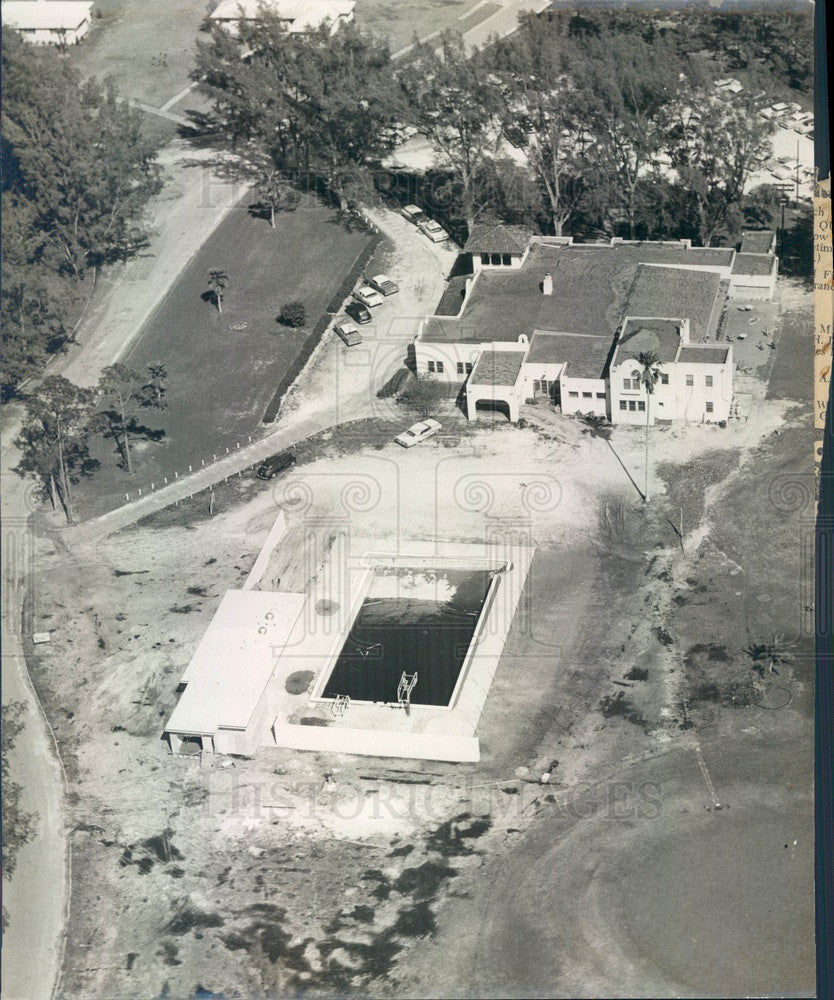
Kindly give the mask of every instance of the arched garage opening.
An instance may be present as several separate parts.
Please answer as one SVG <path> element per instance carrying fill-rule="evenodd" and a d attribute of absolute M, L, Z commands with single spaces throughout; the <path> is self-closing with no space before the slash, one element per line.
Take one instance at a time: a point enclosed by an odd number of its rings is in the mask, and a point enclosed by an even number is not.
<path fill-rule="evenodd" d="M 478 399 L 475 404 L 475 418 L 487 419 L 500 422 L 512 422 L 512 416 L 509 402 L 502 399 Z"/>

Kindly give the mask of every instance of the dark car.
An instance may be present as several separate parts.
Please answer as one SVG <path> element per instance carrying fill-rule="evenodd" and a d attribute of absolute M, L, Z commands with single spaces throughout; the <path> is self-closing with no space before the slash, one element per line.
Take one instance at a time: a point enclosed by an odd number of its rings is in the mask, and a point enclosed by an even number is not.
<path fill-rule="evenodd" d="M 289 451 L 269 457 L 257 470 L 257 477 L 263 480 L 268 480 L 289 468 L 296 463 L 296 456 Z"/>
<path fill-rule="evenodd" d="M 371 322 L 372 318 L 370 311 L 366 306 L 361 303 L 356 301 L 351 301 L 345 308 L 345 312 L 357 323 L 361 325 L 366 324 Z"/>

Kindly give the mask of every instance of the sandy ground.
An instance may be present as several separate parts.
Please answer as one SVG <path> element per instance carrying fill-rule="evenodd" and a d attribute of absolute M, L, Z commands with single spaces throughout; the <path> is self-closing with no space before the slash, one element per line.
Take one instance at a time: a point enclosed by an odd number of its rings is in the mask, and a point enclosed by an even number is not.
<path fill-rule="evenodd" d="M 414 996 L 525 992 L 552 995 L 630 995 L 651 985 L 666 995 L 687 995 L 702 982 L 754 983 L 757 990 L 804 989 L 809 985 L 811 730 L 807 645 L 796 616 L 805 573 L 795 534 L 805 515 L 779 477 L 801 476 L 805 412 L 789 399 L 761 400 L 755 419 L 722 428 L 698 425 L 653 431 L 654 499 L 646 510 L 629 478 L 642 474 L 643 431 L 617 428 L 610 442 L 552 411 L 530 406 L 525 430 L 497 422 L 470 427 L 451 409 L 441 417 L 451 433 L 411 450 L 335 437 L 283 481 L 251 487 L 246 502 L 132 528 L 90 545 L 79 561 L 44 541 L 31 606 L 33 621 L 54 633 L 49 649 L 39 647 L 33 673 L 57 732 L 70 777 L 70 823 L 75 873 L 63 987 L 69 995 L 188 995 L 196 989 Z M 279 506 L 289 509 L 292 527 L 281 548 L 296 574 L 308 527 L 337 519 L 359 535 L 474 540 L 523 530 L 539 545 L 531 576 L 479 727 L 483 761 L 466 767 L 263 751 L 252 762 L 171 758 L 159 737 L 182 671 L 225 589 L 243 583 Z M 777 626 L 797 644 L 797 659 L 776 677 L 755 674 L 743 647 Z M 686 510 L 683 551 L 671 516 L 680 505 Z M 774 897 L 786 920 L 772 921 Z"/>

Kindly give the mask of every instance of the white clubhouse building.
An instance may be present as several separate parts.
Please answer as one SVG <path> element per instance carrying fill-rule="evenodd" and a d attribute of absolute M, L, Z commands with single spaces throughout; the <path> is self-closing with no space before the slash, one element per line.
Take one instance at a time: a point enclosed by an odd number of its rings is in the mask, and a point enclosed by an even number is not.
<path fill-rule="evenodd" d="M 717 422 L 728 419 L 733 395 L 733 346 L 721 338 L 721 319 L 728 299 L 772 299 L 778 268 L 772 232 L 745 233 L 741 248 L 695 248 L 688 242 L 631 242 L 613 238 L 608 244 L 578 244 L 568 237 L 532 237 L 511 226 L 476 226 L 463 250 L 473 258 L 470 274 L 452 277 L 433 315 L 424 321 L 413 345 L 416 373 L 463 384 L 468 418 L 474 420 L 479 408 L 501 408 L 515 422 L 526 399 L 549 399 L 566 414 L 603 416 L 618 424 L 679 421 Z M 657 355 L 659 376 L 650 401 L 640 381 L 639 354 Z"/>

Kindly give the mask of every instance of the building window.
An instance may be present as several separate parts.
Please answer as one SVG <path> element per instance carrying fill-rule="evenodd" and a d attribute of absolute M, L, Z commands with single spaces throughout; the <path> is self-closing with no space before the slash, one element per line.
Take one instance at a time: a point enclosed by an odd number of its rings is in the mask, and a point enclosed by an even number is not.
<path fill-rule="evenodd" d="M 619 403 L 620 410 L 624 411 L 627 410 L 627 401 L 625 400 L 620 400 Z"/>
<path fill-rule="evenodd" d="M 456 370 L 458 375 L 464 375 L 464 363 L 459 361 L 456 364 Z"/>
<path fill-rule="evenodd" d="M 579 394 L 578 392 L 574 391 L 570 391 L 569 393 L 569 397 L 572 398 L 578 398 Z"/>
<path fill-rule="evenodd" d="M 494 266 L 501 266 L 501 254 L 491 254 L 491 264 Z"/>
<path fill-rule="evenodd" d="M 482 266 L 483 265 L 489 265 L 490 261 L 490 255 L 483 252 L 480 256 Z"/>
<path fill-rule="evenodd" d="M 638 410 L 641 412 L 645 412 L 646 407 L 645 405 L 645 401 L 639 399 L 638 404 Z"/>
<path fill-rule="evenodd" d="M 593 398 L 593 396 L 592 392 L 583 392 L 582 395 L 583 398 L 589 398 L 587 399 Z"/>
<path fill-rule="evenodd" d="M 666 385 L 670 384 L 669 383 L 669 375 L 664 373 L 661 373 L 660 378 L 661 384 Z"/>
<path fill-rule="evenodd" d="M 631 379 L 629 378 L 623 378 L 623 388 L 626 390 L 631 390 L 632 386 Z"/>
<path fill-rule="evenodd" d="M 465 371 L 467 374 L 471 373 L 473 366 L 474 365 L 470 362 L 466 362 L 465 365 Z"/>
<path fill-rule="evenodd" d="M 706 387 L 713 387 L 713 377 L 712 375 L 708 375 L 706 376 L 705 377 L 705 381 Z"/>
<path fill-rule="evenodd" d="M 428 361 L 427 367 L 429 373 L 434 373 L 436 370 L 436 366 L 434 361 Z"/>
<path fill-rule="evenodd" d="M 706 413 L 710 414 L 713 413 L 714 409 L 713 403 L 708 401 L 707 403 L 706 401 Z"/>
<path fill-rule="evenodd" d="M 631 399 L 628 403 L 629 409 L 631 411 L 636 411 L 636 401 L 632 400 Z"/>
<path fill-rule="evenodd" d="M 512 262 L 511 254 L 503 254 L 502 257 L 502 266 L 511 266 Z"/>
<path fill-rule="evenodd" d="M 597 400 L 598 399 L 605 400 L 606 398 L 606 393 L 602 392 L 598 392 L 596 395 Z"/>
<path fill-rule="evenodd" d="M 534 380 L 533 386 L 534 390 L 534 394 L 539 392 L 542 391 L 541 380 Z"/>
<path fill-rule="evenodd" d="M 437 373 L 443 373 L 444 371 L 444 362 L 440 361 L 436 361 L 436 369 Z"/>
<path fill-rule="evenodd" d="M 690 387 L 694 386 L 694 377 L 691 373 L 686 376 L 686 387 Z"/>

